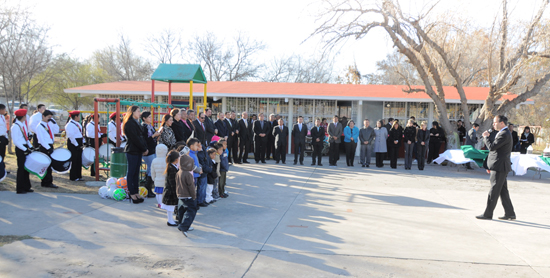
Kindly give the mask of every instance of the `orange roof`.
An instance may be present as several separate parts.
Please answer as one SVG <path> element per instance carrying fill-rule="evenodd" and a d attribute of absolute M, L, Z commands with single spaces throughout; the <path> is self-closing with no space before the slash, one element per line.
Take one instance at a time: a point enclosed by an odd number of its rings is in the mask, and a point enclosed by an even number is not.
<path fill-rule="evenodd" d="M 294 98 L 348 100 L 395 101 L 410 101 L 414 102 L 427 101 L 432 102 L 427 93 L 406 93 L 402 91 L 408 86 L 396 85 L 364 85 L 342 84 L 297 83 L 251 82 L 212 81 L 207 83 L 207 92 L 209 97 L 258 97 L 281 98 L 290 97 Z M 140 95 L 151 94 L 151 81 L 121 81 L 116 82 L 97 84 L 65 89 L 65 93 L 129 95 Z M 465 87 L 466 96 L 469 103 L 483 103 L 489 91 L 489 87 Z M 189 84 L 172 83 L 172 96 L 189 95 Z M 445 86 L 446 102 L 459 102 L 459 96 L 455 87 Z M 155 95 L 168 95 L 168 83 L 156 81 L 155 86 Z M 202 95 L 204 89 L 203 84 L 193 84 L 193 91 L 195 95 Z M 513 99 L 515 95 L 509 94 L 502 97 L 506 99 Z M 419 89 L 424 86 L 414 86 Z"/>

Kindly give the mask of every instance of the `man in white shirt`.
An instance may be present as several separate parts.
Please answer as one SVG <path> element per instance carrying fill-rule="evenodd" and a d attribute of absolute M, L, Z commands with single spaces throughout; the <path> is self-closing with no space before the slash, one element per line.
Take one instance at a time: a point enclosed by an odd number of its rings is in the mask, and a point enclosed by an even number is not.
<path fill-rule="evenodd" d="M 35 191 L 31 187 L 29 172 L 25 170 L 25 164 L 27 155 L 31 153 L 30 148 L 31 144 L 29 140 L 29 133 L 27 127 L 24 122 L 26 118 L 27 110 L 23 109 L 20 109 L 15 112 L 16 119 L 11 128 L 11 135 L 15 146 L 15 150 L 17 158 L 17 165 L 16 190 L 17 194 L 24 194 Z"/>
<path fill-rule="evenodd" d="M 42 115 L 46 109 L 45 105 L 40 103 L 37 107 L 37 112 L 31 116 L 29 121 L 28 124 L 29 131 L 33 134 L 33 139 L 32 144 L 33 142 L 33 147 L 38 148 L 38 143 L 37 139 L 35 135 L 36 133 L 35 129 L 38 124 L 42 121 Z"/>
<path fill-rule="evenodd" d="M 67 140 L 67 148 L 71 153 L 71 157 L 72 165 L 70 171 L 70 180 L 75 181 L 82 181 L 82 158 L 83 142 L 82 127 L 79 122 L 80 120 L 80 111 L 73 111 L 69 113 L 71 120 L 66 123 L 65 129 Z"/>
<path fill-rule="evenodd" d="M 20 121 L 23 123 L 27 126 L 28 129 L 28 125 L 30 121 L 30 117 L 27 113 L 25 116 L 26 116 L 24 120 L 25 121 Z M 20 104 L 19 109 L 23 109 L 28 111 L 28 105 L 26 104 Z M 15 123 L 15 118 L 13 122 Z"/>
<path fill-rule="evenodd" d="M 5 158 L 6 146 L 7 146 L 9 142 L 7 132 L 7 124 L 4 115 L 6 112 L 6 107 L 4 104 L 0 104 L 0 155 L 3 161 Z"/>
<path fill-rule="evenodd" d="M 56 130 L 59 131 L 59 128 L 56 123 L 52 122 L 53 113 L 49 110 L 45 110 L 42 114 L 42 119 L 40 123 L 35 127 L 36 134 L 35 134 L 38 141 L 39 147 L 39 151 L 51 157 L 54 150 L 53 143 L 54 145 L 54 135 Z M 58 188 L 53 182 L 51 163 L 47 170 L 45 177 L 41 180 L 41 187 Z"/>
<path fill-rule="evenodd" d="M 95 148 L 95 139 L 96 141 L 95 134 L 95 124 L 93 116 L 92 118 L 86 126 L 87 145 L 93 148 Z M 95 163 L 91 165 L 90 171 L 91 175 L 89 176 L 95 177 L 96 172 L 95 171 Z M 105 136 L 104 135 L 98 131 L 98 136 L 100 139 Z M 99 140 L 99 142 L 98 146 L 102 146 L 102 140 Z M 99 130 L 99 125 L 98 128 Z"/>

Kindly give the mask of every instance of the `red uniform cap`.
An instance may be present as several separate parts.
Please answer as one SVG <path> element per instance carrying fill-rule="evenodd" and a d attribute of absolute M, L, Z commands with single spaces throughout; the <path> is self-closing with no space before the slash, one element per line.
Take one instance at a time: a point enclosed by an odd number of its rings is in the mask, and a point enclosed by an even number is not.
<path fill-rule="evenodd" d="M 72 111 L 68 114 L 71 116 L 75 116 L 80 114 L 80 111 L 76 110 L 74 111 Z"/>
<path fill-rule="evenodd" d="M 109 117 L 110 119 L 114 119 L 116 116 L 116 112 L 112 112 L 114 113 L 111 113 Z"/>
<path fill-rule="evenodd" d="M 19 109 L 14 112 L 14 113 L 17 117 L 21 117 L 26 115 L 27 114 L 27 110 L 25 109 Z"/>

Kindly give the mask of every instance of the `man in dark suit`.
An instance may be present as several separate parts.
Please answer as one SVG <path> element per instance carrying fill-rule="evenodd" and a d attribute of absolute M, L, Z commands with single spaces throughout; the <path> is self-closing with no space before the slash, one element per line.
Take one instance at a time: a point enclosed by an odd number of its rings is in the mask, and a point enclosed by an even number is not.
<path fill-rule="evenodd" d="M 329 124 L 328 129 L 330 147 L 329 154 L 329 167 L 336 167 L 340 152 L 339 146 L 341 141 L 341 135 L 343 131 L 343 127 L 341 123 L 338 122 L 339 118 L 336 114 L 333 118 L 333 122 Z"/>
<path fill-rule="evenodd" d="M 283 164 L 286 164 L 286 157 L 288 141 L 288 133 L 289 135 L 288 127 L 284 126 L 284 122 L 283 119 L 278 119 L 278 126 L 274 127 L 272 132 L 274 137 L 275 151 L 274 157 L 277 165 L 281 160 Z"/>
<path fill-rule="evenodd" d="M 483 134 L 483 140 L 485 145 L 490 152 L 487 158 L 487 166 L 490 177 L 491 188 L 489 192 L 486 209 L 482 215 L 476 216 L 477 219 L 487 220 L 491 220 L 493 216 L 493 212 L 497 204 L 500 195 L 501 201 L 505 211 L 505 215 L 498 218 L 504 220 L 511 220 L 516 219 L 516 217 L 507 186 L 507 175 L 511 170 L 511 161 L 510 159 L 513 141 L 512 136 L 507 125 L 508 121 L 506 117 L 502 115 L 494 116 L 493 123 L 493 129 L 499 131 L 493 141 L 490 137 L 490 133 L 486 130 Z"/>
<path fill-rule="evenodd" d="M 194 130 L 194 128 L 193 124 L 188 122 L 188 115 L 190 110 L 184 111 L 183 109 L 181 112 L 181 121 L 183 125 L 184 137 L 184 142 L 188 142 L 187 141 L 191 136 Z"/>
<path fill-rule="evenodd" d="M 212 112 L 213 111 L 209 108 L 206 108 L 205 113 L 205 118 L 203 122 L 206 131 L 205 136 L 206 137 L 207 145 L 211 142 L 213 136 L 217 134 L 219 132 L 218 131 L 215 126 L 214 123 L 211 118 Z"/>
<path fill-rule="evenodd" d="M 305 144 L 307 133 L 308 130 L 306 125 L 303 122 L 303 117 L 299 115 L 298 119 L 298 123 L 293 126 L 292 133 L 293 138 L 294 142 L 294 153 L 295 157 L 294 161 L 294 165 L 296 165 L 298 161 L 298 155 L 300 158 L 299 160 L 301 165 L 303 165 L 304 154 L 305 150 Z"/>
<path fill-rule="evenodd" d="M 260 113 L 257 121 L 255 121 L 253 125 L 254 143 L 254 156 L 256 163 L 262 162 L 266 164 L 265 159 L 267 144 L 268 140 L 269 124 L 268 122 L 264 120 L 264 114 Z"/>
<path fill-rule="evenodd" d="M 194 136 L 200 141 L 203 146 L 208 146 L 208 144 L 206 144 L 206 129 L 204 123 L 205 119 L 205 115 L 204 112 L 200 112 L 198 117 L 193 123 L 195 128 L 195 132 Z"/>
<path fill-rule="evenodd" d="M 233 160 L 237 161 L 238 155 L 238 147 L 239 143 L 238 134 L 238 124 L 235 118 L 236 115 L 234 111 L 226 112 L 226 116 L 225 121 L 227 127 L 228 133 L 227 147 L 228 151 L 228 159 L 229 163 L 233 163 Z"/>
<path fill-rule="evenodd" d="M 223 112 L 219 112 L 221 113 L 218 113 L 218 118 L 214 125 L 215 126 L 217 131 L 218 131 L 217 134 L 220 138 L 224 138 L 227 142 L 228 138 L 228 131 L 227 126 L 225 122 L 225 115 Z"/>
<path fill-rule="evenodd" d="M 322 160 L 322 152 L 325 136 L 325 132 L 324 128 L 320 126 L 321 122 L 321 120 L 316 118 L 315 125 L 311 130 L 312 143 L 313 147 L 312 162 L 311 166 L 315 166 L 316 164 L 316 157 L 317 159 L 317 165 L 319 166 L 323 166 L 321 162 Z"/>
<path fill-rule="evenodd" d="M 248 160 L 248 151 L 249 153 L 252 137 L 252 124 L 248 120 L 248 113 L 243 111 L 242 116 L 238 123 L 240 144 L 239 142 L 239 154 L 237 164 L 245 163 L 249 163 Z"/>
<path fill-rule="evenodd" d="M 271 114 L 269 117 L 268 125 L 269 125 L 267 146 L 266 149 L 266 160 L 269 160 L 272 154 L 274 155 L 274 137 L 272 134 L 273 128 L 279 124 L 273 124 L 273 123 L 275 120 L 275 114 Z"/>

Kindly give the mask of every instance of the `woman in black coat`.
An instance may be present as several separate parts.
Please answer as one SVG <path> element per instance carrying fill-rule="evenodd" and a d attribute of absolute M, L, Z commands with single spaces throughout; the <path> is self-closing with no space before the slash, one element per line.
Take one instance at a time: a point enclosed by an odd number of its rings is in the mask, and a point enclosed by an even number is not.
<path fill-rule="evenodd" d="M 530 127 L 528 126 L 527 125 L 524 129 L 522 135 L 521 133 L 520 143 L 521 141 L 520 150 L 521 154 L 526 154 L 527 152 L 527 148 L 532 145 L 535 141 L 534 140 L 534 136 L 531 132 L 530 134 Z"/>
<path fill-rule="evenodd" d="M 130 106 L 123 120 L 123 130 L 127 140 L 127 144 L 124 151 L 126 154 L 128 166 L 127 179 L 127 184 L 130 196 L 130 200 L 135 204 L 143 202 L 143 198 L 140 197 L 139 192 L 139 176 L 142 158 L 143 155 L 147 156 L 148 154 L 147 144 L 143 136 L 143 131 L 141 126 L 139 125 L 138 120 L 140 116 L 140 108 L 137 106 Z"/>
<path fill-rule="evenodd" d="M 396 169 L 397 167 L 397 161 L 399 149 L 403 138 L 403 134 L 400 128 L 399 127 L 399 123 L 398 121 L 394 121 L 390 130 L 389 135 L 389 143 L 388 147 L 390 160 L 390 164 L 391 168 Z"/>

